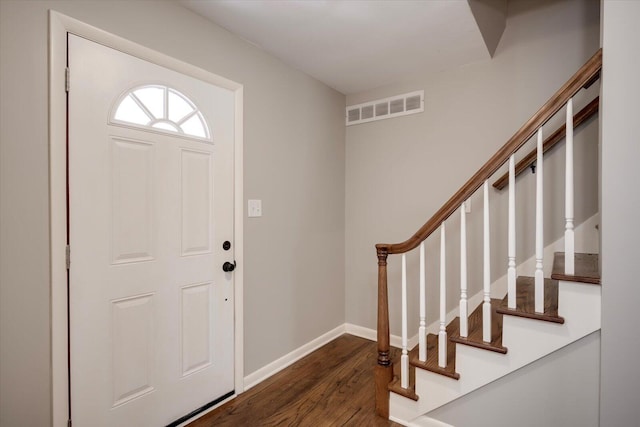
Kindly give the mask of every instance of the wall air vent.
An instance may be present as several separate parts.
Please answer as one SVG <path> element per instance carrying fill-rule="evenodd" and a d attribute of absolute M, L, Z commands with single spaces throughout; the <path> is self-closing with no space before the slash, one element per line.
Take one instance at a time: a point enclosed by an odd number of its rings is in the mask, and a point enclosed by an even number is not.
<path fill-rule="evenodd" d="M 395 117 L 423 112 L 424 110 L 424 90 L 413 92 L 346 107 L 346 115 L 345 117 L 347 126 Z"/>

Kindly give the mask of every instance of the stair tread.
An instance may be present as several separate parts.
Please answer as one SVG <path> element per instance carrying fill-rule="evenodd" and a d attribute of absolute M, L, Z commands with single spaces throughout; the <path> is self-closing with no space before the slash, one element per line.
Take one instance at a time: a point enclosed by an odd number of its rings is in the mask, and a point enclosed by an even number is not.
<path fill-rule="evenodd" d="M 545 298 L 544 305 L 544 313 L 537 313 L 535 310 L 535 292 L 534 277 L 517 277 L 516 288 L 516 308 L 512 309 L 508 308 L 508 296 L 505 296 L 497 310 L 498 313 L 534 319 L 563 324 L 565 319 L 558 315 L 558 281 L 551 279 L 545 279 L 544 284 L 544 294 Z"/>
<path fill-rule="evenodd" d="M 396 348 L 392 348 L 393 374 L 393 379 L 388 385 L 388 390 L 413 400 L 418 400 L 418 396 L 415 392 L 415 368 L 409 363 L 409 386 L 406 390 L 401 387 L 401 359 L 402 353 L 401 349 Z"/>
<path fill-rule="evenodd" d="M 413 400 L 416 401 L 420 398 L 415 392 L 415 383 L 414 385 L 415 374 L 410 374 L 409 377 L 410 378 L 409 387 L 405 389 L 401 387 L 401 381 L 399 376 L 394 376 L 393 380 L 388 386 L 388 390 L 395 393 Z"/>
<path fill-rule="evenodd" d="M 452 378 L 457 380 L 460 376 L 455 370 L 455 345 L 449 343 L 447 346 L 447 367 L 441 368 L 438 364 L 438 336 L 435 334 L 427 334 L 427 360 L 423 362 L 419 360 L 419 350 L 417 345 L 409 354 L 410 360 L 410 365 Z M 459 335 L 459 318 L 454 318 L 446 328 L 448 338 L 454 335 Z"/>
<path fill-rule="evenodd" d="M 575 253 L 575 274 L 571 275 L 565 274 L 565 252 L 556 252 L 554 255 L 553 269 L 551 278 L 556 280 L 570 281 L 601 285 L 599 266 L 599 255 L 591 253 Z"/>
<path fill-rule="evenodd" d="M 471 314 L 468 319 L 468 337 L 461 337 L 459 331 L 450 337 L 450 341 L 504 354 L 507 354 L 507 348 L 502 346 L 502 330 L 503 314 L 496 311 L 500 306 L 502 301 L 499 299 L 491 299 L 491 307 L 492 311 L 491 316 L 491 342 L 485 342 L 483 339 L 483 304 L 481 303 Z"/>

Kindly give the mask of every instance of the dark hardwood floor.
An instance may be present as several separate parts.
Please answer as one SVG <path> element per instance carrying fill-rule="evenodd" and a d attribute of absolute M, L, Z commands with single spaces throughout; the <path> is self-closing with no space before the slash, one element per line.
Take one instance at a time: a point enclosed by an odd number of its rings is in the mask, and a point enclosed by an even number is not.
<path fill-rule="evenodd" d="M 375 400 L 374 395 L 373 370 L 377 355 L 375 342 L 345 334 L 229 402 L 190 424 L 188 427 L 235 426 L 374 426 L 387 427 L 400 425 L 376 416 L 374 409 Z"/>

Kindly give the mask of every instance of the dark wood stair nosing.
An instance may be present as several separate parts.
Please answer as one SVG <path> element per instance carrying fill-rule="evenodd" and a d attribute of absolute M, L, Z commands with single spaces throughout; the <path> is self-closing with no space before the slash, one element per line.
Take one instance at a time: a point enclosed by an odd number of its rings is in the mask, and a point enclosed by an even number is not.
<path fill-rule="evenodd" d="M 412 367 L 418 368 L 456 380 L 460 378 L 459 373 L 455 372 L 455 346 L 448 347 L 447 352 L 447 367 L 441 368 L 438 364 L 438 346 L 439 340 L 437 334 L 428 333 L 426 337 L 427 349 L 427 360 L 423 362 L 419 360 L 419 347 L 416 345 L 409 353 L 409 362 Z M 458 333 L 459 319 L 458 316 L 447 325 L 447 330 L 448 336 L 452 336 Z"/>
<path fill-rule="evenodd" d="M 488 343 L 483 340 L 483 328 L 484 318 L 483 309 L 484 303 L 480 303 L 471 313 L 468 317 L 468 332 L 467 337 L 461 337 L 459 331 L 449 338 L 450 342 L 466 345 L 481 349 L 495 352 L 503 354 L 507 354 L 507 348 L 502 346 L 502 315 L 495 310 L 501 305 L 501 299 L 491 298 L 491 330 L 492 340 Z"/>
<path fill-rule="evenodd" d="M 550 277 L 554 280 L 574 282 L 589 284 L 597 285 L 601 285 L 601 281 L 600 278 L 593 278 L 585 277 L 581 276 L 569 275 L 562 273 L 553 273 Z"/>
<path fill-rule="evenodd" d="M 508 315 L 560 324 L 564 324 L 565 319 L 558 314 L 558 298 L 559 294 L 558 281 L 551 279 L 544 279 L 544 292 L 545 297 L 544 306 L 545 313 L 539 313 L 534 310 L 533 292 L 535 291 L 535 281 L 533 277 L 523 276 L 519 276 L 516 283 L 517 303 L 516 308 L 512 309 L 508 307 L 508 295 L 504 297 L 500 305 L 496 308 L 496 312 L 504 315 Z"/>
<path fill-rule="evenodd" d="M 456 336 L 452 336 L 449 340 L 454 343 L 466 345 L 481 349 L 490 351 L 495 352 L 501 354 L 506 354 L 508 351 L 507 347 L 493 345 L 492 343 L 480 342 L 463 337 L 458 335 Z"/>
<path fill-rule="evenodd" d="M 434 373 L 442 375 L 455 380 L 459 380 L 460 376 L 458 372 L 446 370 L 449 368 L 442 368 L 438 366 L 436 361 L 436 366 L 433 365 L 433 361 L 430 355 L 425 362 L 420 361 L 417 357 L 410 358 L 410 364 L 415 367 Z"/>
<path fill-rule="evenodd" d="M 415 385 L 410 383 L 409 388 L 405 389 L 401 387 L 401 381 L 398 376 L 394 376 L 393 380 L 388 386 L 388 390 L 395 393 L 407 398 L 417 401 L 419 400 L 419 396 L 415 392 Z"/>
<path fill-rule="evenodd" d="M 553 267 L 551 277 L 551 279 L 556 280 L 568 281 L 575 282 L 598 285 L 601 285 L 601 281 L 598 263 L 599 254 L 587 253 L 575 253 L 575 274 L 569 275 L 564 273 L 565 259 L 565 252 L 556 252 L 554 255 Z"/>
<path fill-rule="evenodd" d="M 555 316 L 542 313 L 532 313 L 523 311 L 516 309 L 511 309 L 507 307 L 501 307 L 497 309 L 497 312 L 504 315 L 508 315 L 525 318 L 544 321 L 552 323 L 560 324 L 564 324 L 565 320 L 562 316 Z"/>

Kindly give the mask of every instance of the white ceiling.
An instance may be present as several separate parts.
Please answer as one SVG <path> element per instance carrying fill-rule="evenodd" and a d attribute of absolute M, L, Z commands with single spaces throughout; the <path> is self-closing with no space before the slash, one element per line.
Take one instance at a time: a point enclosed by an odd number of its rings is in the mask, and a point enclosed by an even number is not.
<path fill-rule="evenodd" d="M 393 1 L 275 0 L 179 0 L 184 6 L 241 37 L 259 46 L 288 64 L 314 77 L 344 94 L 356 93 L 389 84 L 421 73 L 445 70 L 468 63 L 491 58 L 468 2 L 464 0 L 397 0 Z"/>

